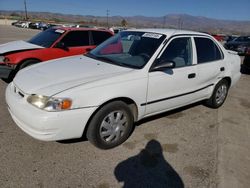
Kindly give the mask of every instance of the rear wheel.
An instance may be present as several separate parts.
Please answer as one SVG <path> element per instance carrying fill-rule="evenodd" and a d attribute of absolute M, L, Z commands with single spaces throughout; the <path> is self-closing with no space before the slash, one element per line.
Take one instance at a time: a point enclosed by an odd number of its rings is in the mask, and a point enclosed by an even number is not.
<path fill-rule="evenodd" d="M 214 89 L 212 96 L 206 101 L 206 105 L 209 107 L 214 108 L 220 108 L 218 107 L 222 106 L 226 99 L 228 92 L 229 85 L 227 80 L 224 79 L 217 83 L 217 84 Z"/>
<path fill-rule="evenodd" d="M 87 133 L 87 137 L 90 142 L 97 147 L 101 149 L 109 149 L 119 145 L 125 141 L 129 136 L 132 130 L 134 118 L 127 104 L 121 101 L 116 101 L 109 103 L 104 106 L 99 110 L 97 112 L 92 119 L 88 127 Z"/>

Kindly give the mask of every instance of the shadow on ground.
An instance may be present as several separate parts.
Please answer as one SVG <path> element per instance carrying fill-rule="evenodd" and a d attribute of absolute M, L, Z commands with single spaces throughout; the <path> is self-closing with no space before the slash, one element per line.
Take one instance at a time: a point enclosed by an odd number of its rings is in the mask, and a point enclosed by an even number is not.
<path fill-rule="evenodd" d="M 56 142 L 63 144 L 70 144 L 82 142 L 88 141 L 86 137 L 87 136 L 82 136 L 84 137 L 73 139 L 71 139 L 58 141 Z"/>
<path fill-rule="evenodd" d="M 160 143 L 156 140 L 152 140 L 147 143 L 145 148 L 140 153 L 135 156 L 131 157 L 124 161 L 123 161 L 117 165 L 114 171 L 114 175 L 118 181 L 124 183 L 123 188 L 132 188 L 130 187 L 143 188 L 184 188 L 184 185 L 182 179 L 169 163 L 165 160 L 162 151 L 162 147 Z"/>

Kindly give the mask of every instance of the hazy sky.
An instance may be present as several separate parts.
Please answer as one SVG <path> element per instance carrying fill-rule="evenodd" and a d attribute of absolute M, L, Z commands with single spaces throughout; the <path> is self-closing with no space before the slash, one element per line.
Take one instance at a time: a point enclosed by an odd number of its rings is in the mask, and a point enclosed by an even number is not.
<path fill-rule="evenodd" d="M 228 0 L 152 0 L 154 1 L 141 0 L 84 0 L 26 0 L 27 6 L 28 11 L 40 11 L 61 13 L 70 14 L 88 15 L 101 16 L 106 16 L 107 8 L 109 11 L 109 15 L 112 16 L 120 15 L 121 16 L 133 16 L 138 15 L 159 17 L 157 16 L 163 16 L 167 14 L 189 14 L 195 16 L 203 16 L 211 18 L 230 20 L 250 20 L 250 0 L 238 0 L 234 1 Z M 24 10 L 24 0 L 0 0 L 0 10 Z"/>

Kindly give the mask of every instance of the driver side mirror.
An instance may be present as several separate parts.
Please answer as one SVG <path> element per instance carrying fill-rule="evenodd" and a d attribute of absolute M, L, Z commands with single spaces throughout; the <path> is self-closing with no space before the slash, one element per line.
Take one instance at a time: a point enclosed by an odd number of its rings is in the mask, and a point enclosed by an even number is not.
<path fill-rule="evenodd" d="M 56 43 L 54 47 L 57 48 L 58 48 L 68 51 L 68 49 L 66 45 L 64 44 L 66 43 L 61 42 L 57 42 L 59 43 Z"/>
<path fill-rule="evenodd" d="M 154 71 L 165 71 L 166 69 L 170 69 L 175 68 L 175 62 L 168 60 L 158 60 L 160 59 L 156 60 L 156 64 L 155 66 L 151 68 L 151 72 Z"/>

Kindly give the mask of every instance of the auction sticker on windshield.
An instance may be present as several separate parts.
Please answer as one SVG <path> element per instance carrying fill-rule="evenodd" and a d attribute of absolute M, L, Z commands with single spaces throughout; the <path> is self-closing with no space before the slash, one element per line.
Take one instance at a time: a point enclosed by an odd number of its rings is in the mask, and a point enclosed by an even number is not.
<path fill-rule="evenodd" d="M 162 35 L 161 34 L 151 33 L 145 33 L 141 36 L 144 37 L 152 38 L 159 39 Z"/>

